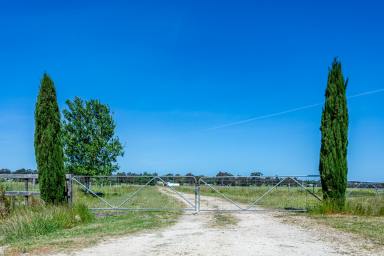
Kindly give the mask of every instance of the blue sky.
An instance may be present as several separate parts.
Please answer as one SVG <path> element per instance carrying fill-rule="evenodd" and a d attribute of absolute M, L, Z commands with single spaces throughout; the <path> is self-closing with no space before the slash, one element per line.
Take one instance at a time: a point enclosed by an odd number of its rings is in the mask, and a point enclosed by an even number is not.
<path fill-rule="evenodd" d="M 39 84 L 43 72 L 48 72 L 55 81 L 60 107 L 64 107 L 65 100 L 77 96 L 87 99 L 96 98 L 110 105 L 117 123 L 117 134 L 125 146 L 125 157 L 118 160 L 123 171 L 192 172 L 196 174 L 214 174 L 220 170 L 228 170 L 235 174 L 248 174 L 254 170 L 261 170 L 265 175 L 286 174 L 312 174 L 318 172 L 321 107 L 317 107 L 220 129 L 211 128 L 256 116 L 273 113 L 323 101 L 328 69 L 335 55 L 341 59 L 345 76 L 350 77 L 348 95 L 384 88 L 384 27 L 383 4 L 378 1 L 231 1 L 35 1 L 0 1 L 0 87 L 0 168 L 35 168 L 33 141 L 34 124 L 33 115 Z M 384 180 L 384 93 L 378 93 L 349 100 L 350 120 L 349 179 Z"/>

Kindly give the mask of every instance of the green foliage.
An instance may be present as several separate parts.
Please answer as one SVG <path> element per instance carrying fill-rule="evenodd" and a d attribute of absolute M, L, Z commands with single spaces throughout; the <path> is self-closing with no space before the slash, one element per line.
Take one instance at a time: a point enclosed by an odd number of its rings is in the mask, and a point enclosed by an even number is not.
<path fill-rule="evenodd" d="M 68 100 L 66 101 L 68 108 L 63 111 L 64 118 L 63 125 L 63 137 L 65 157 L 65 166 L 68 173 L 91 176 L 92 175 L 111 175 L 112 172 L 118 169 L 117 161 L 117 157 L 123 156 L 123 147 L 119 140 L 115 135 L 115 124 L 108 106 L 101 103 L 97 100 L 84 101 L 77 97 L 72 101 Z"/>
<path fill-rule="evenodd" d="M 0 225 L 0 233 L 5 234 L 4 238 L 5 242 L 11 242 L 16 240 L 23 239 L 44 235 L 63 229 L 69 229 L 82 223 L 86 223 L 90 222 L 94 219 L 94 215 L 90 212 L 86 206 L 82 205 L 76 205 L 72 208 L 65 206 L 49 206 L 27 207 L 18 209 Z"/>
<path fill-rule="evenodd" d="M 92 222 L 94 220 L 95 216 L 88 208 L 85 204 L 79 203 L 77 203 L 73 206 L 72 210 L 75 215 L 75 218 L 77 222 L 88 223 Z"/>
<path fill-rule="evenodd" d="M 65 199 L 65 176 L 64 169 L 63 150 L 61 140 L 61 125 L 59 108 L 57 103 L 55 87 L 53 82 L 47 74 L 44 74 L 41 84 L 35 110 L 35 139 L 34 137 L 35 154 L 39 175 L 39 182 L 41 197 L 46 203 L 62 203 Z"/>
<path fill-rule="evenodd" d="M 321 123 L 321 144 L 319 169 L 320 173 L 324 199 L 329 200 L 340 209 L 344 207 L 345 199 L 345 194 L 347 186 L 347 157 L 348 135 L 348 114 L 346 94 L 346 90 L 348 81 L 344 81 L 341 64 L 337 59 L 335 59 L 329 72 L 324 104 Z"/>

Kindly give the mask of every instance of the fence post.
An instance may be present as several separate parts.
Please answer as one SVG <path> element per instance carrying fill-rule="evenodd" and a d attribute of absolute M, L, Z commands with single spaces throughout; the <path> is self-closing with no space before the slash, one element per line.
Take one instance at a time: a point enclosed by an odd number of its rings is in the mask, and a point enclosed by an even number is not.
<path fill-rule="evenodd" d="M 73 174 L 68 174 L 67 176 L 66 174 L 67 181 L 66 179 L 67 187 L 67 201 L 70 206 L 73 204 L 73 184 L 72 177 L 73 179 Z"/>
<path fill-rule="evenodd" d="M 25 185 L 25 191 L 28 192 L 28 179 L 27 177 L 24 181 Z M 28 206 L 29 197 L 28 193 L 26 193 L 25 198 L 25 205 Z"/>

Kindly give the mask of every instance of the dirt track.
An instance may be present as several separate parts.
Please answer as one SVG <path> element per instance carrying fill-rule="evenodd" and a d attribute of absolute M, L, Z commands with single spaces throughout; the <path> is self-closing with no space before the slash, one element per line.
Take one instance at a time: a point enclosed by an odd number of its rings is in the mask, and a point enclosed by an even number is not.
<path fill-rule="evenodd" d="M 322 227 L 308 229 L 284 222 L 284 218 L 277 218 L 274 213 L 261 211 L 262 212 L 238 213 L 231 213 L 231 216 L 225 216 L 238 221 L 234 224 L 221 226 L 213 225 L 216 215 L 212 212 L 204 212 L 197 215 L 190 213 L 185 213 L 175 225 L 161 230 L 138 233 L 122 238 L 105 241 L 93 247 L 71 254 L 84 256 L 97 255 L 196 255 L 308 255 L 312 256 L 319 255 L 384 255 L 383 251 L 368 250 L 364 241 L 338 231 Z M 218 203 L 222 206 L 228 203 L 221 200 L 208 197 L 201 197 L 203 203 L 213 205 Z"/>

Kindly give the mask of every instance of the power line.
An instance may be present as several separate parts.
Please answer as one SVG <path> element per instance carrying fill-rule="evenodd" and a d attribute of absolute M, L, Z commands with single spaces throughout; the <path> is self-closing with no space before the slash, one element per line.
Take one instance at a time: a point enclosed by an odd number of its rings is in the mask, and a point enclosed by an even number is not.
<path fill-rule="evenodd" d="M 318 107 L 323 105 L 323 101 L 322 103 L 317 103 L 303 106 L 290 109 L 278 112 L 253 117 L 246 119 L 241 120 L 234 122 L 228 123 L 213 127 L 206 129 L 209 130 L 215 130 L 224 128 L 243 124 L 258 120 L 265 119 L 282 115 L 307 109 Z M 359 93 L 347 97 L 347 99 L 351 99 L 369 95 L 380 93 L 384 92 L 384 88 L 380 88 L 380 89 L 373 90 Z"/>

